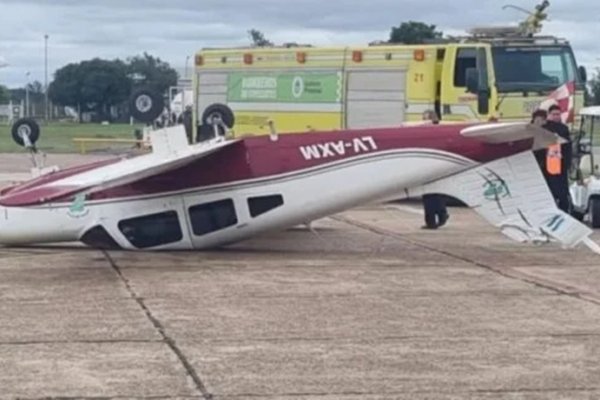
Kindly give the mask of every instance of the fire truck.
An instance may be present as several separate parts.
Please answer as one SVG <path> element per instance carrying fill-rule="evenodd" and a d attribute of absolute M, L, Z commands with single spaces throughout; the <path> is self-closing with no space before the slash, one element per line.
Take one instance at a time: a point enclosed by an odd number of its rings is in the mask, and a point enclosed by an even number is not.
<path fill-rule="evenodd" d="M 543 1 L 525 21 L 514 27 L 500 27 L 474 28 L 469 35 L 421 45 L 382 44 L 321 48 L 306 46 L 291 46 L 260 48 L 205 49 L 195 54 L 194 101 L 194 122 L 201 129 L 218 115 L 235 135 L 266 134 L 276 127 L 278 133 L 312 130 L 327 130 L 395 126 L 421 120 L 425 111 L 435 111 L 442 123 L 451 122 L 524 119 L 555 91 L 565 85 L 569 87 L 573 115 L 583 106 L 586 72 L 583 67 L 578 67 L 569 41 L 556 37 L 539 35 L 549 2 Z"/>

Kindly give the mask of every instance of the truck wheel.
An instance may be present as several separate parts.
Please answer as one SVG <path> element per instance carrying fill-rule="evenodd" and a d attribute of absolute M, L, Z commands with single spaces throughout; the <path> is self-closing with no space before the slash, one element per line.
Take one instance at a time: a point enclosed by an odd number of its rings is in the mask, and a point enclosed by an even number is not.
<path fill-rule="evenodd" d="M 138 121 L 146 123 L 151 123 L 159 117 L 163 111 L 164 107 L 164 101 L 162 96 L 149 89 L 138 89 L 132 93 L 129 103 L 131 115 Z"/>
<path fill-rule="evenodd" d="M 583 212 L 577 211 L 573 200 L 573 196 L 571 190 L 569 192 L 569 200 L 570 214 L 572 217 L 582 223 L 585 217 L 585 211 Z"/>
<path fill-rule="evenodd" d="M 234 113 L 227 105 L 215 103 L 206 108 L 202 115 L 202 120 L 204 124 L 211 126 L 213 121 L 215 117 L 220 118 L 225 125 L 230 129 L 234 126 L 235 120 Z"/>
<path fill-rule="evenodd" d="M 12 135 L 13 139 L 17 144 L 21 146 L 25 146 L 24 136 L 28 136 L 29 141 L 32 145 L 36 143 L 39 138 L 40 134 L 40 130 L 39 126 L 35 120 L 31 118 L 21 118 L 14 123 L 11 130 Z"/>
<path fill-rule="evenodd" d="M 590 199 L 590 210 L 591 224 L 593 228 L 600 228 L 600 200 L 599 196 L 594 198 Z"/>

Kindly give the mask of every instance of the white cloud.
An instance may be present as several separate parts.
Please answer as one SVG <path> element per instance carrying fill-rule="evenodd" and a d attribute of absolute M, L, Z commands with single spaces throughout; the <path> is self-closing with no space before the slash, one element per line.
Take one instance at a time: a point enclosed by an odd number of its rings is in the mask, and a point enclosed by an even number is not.
<path fill-rule="evenodd" d="M 50 72 L 68 63 L 96 57 L 112 59 L 126 57 L 147 52 L 166 60 L 176 67 L 182 68 L 186 58 L 202 47 L 217 46 L 240 46 L 248 43 L 247 30 L 253 28 L 263 31 L 267 37 L 278 43 L 293 41 L 318 45 L 345 44 L 363 44 L 375 40 L 388 38 L 391 27 L 412 19 L 434 24 L 447 33 L 462 33 L 474 26 L 493 24 L 503 25 L 521 19 L 523 15 L 513 10 L 501 10 L 502 3 L 495 0 L 457 0 L 450 2 L 443 0 L 338 0 L 334 1 L 308 0 L 283 1 L 278 0 L 114 0 L 87 2 L 78 0 L 3 0 L 0 16 L 0 53 L 11 65 L 0 70 L 0 82 L 14 87 L 25 84 L 27 71 L 31 71 L 31 80 L 44 80 L 44 34 L 49 34 L 49 66 Z M 546 23 L 544 32 L 570 39 L 579 62 L 591 68 L 598 64 L 600 54 L 596 39 L 600 34 L 600 26 L 594 20 L 600 12 L 600 3 L 581 0 L 553 0 L 550 9 L 550 21 Z M 532 8 L 538 0 L 519 1 L 522 7 Z"/>

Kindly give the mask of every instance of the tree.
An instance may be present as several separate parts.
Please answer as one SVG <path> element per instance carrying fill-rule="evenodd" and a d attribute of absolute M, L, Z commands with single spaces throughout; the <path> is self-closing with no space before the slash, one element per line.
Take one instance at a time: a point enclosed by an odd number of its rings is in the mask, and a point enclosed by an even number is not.
<path fill-rule="evenodd" d="M 175 86 L 179 77 L 177 71 L 167 63 L 158 58 L 145 53 L 141 56 L 137 56 L 128 58 L 126 63 L 128 76 L 132 81 L 134 86 L 144 86 L 159 93 L 166 93 L 171 86 Z"/>
<path fill-rule="evenodd" d="M 33 115 L 44 110 L 45 96 L 43 89 L 43 85 L 38 81 L 31 82 L 33 83 L 28 83 L 25 87 L 10 89 L 11 99 L 13 103 L 19 103 L 23 102 L 28 109 L 26 109 L 26 113 L 28 116 Z"/>
<path fill-rule="evenodd" d="M 42 94 L 44 91 L 42 83 L 36 80 L 36 81 L 29 83 L 26 85 L 30 93 L 38 94 Z"/>
<path fill-rule="evenodd" d="M 53 103 L 64 106 L 71 106 L 79 110 L 84 102 L 81 92 L 82 88 L 81 67 L 80 63 L 71 63 L 59 69 L 55 73 L 54 79 L 50 84 L 48 88 L 48 96 Z"/>
<path fill-rule="evenodd" d="M 9 102 L 11 95 L 10 97 L 10 92 L 6 86 L 0 85 L 0 104 L 3 104 Z"/>
<path fill-rule="evenodd" d="M 407 22 L 403 22 L 399 27 L 393 27 L 390 34 L 389 42 L 392 43 L 415 44 L 421 44 L 428 40 L 440 38 L 444 35 L 441 31 L 436 31 L 436 26 L 414 21 Z"/>
<path fill-rule="evenodd" d="M 131 82 L 127 75 L 127 68 L 125 64 L 119 60 L 110 61 L 97 58 L 89 61 L 83 61 L 80 66 L 81 97 L 88 107 L 104 115 L 109 113 L 109 108 L 119 104 L 127 99 L 131 91 Z"/>
<path fill-rule="evenodd" d="M 112 107 L 122 105 L 129 96 L 134 86 L 145 86 L 158 93 L 165 93 L 169 87 L 177 85 L 178 73 L 167 63 L 146 53 L 141 56 L 130 57 L 126 62 L 119 60 L 108 61 L 97 58 L 90 60 L 69 64 L 56 71 L 54 80 L 49 87 L 49 97 L 55 104 L 74 107 L 81 115 L 81 111 L 96 111 L 102 118 L 106 118 L 111 111 Z M 32 93 L 43 92 L 41 84 L 35 82 L 28 87 Z"/>
<path fill-rule="evenodd" d="M 29 101 L 32 103 L 36 102 L 43 101 L 45 97 L 44 95 L 43 86 L 39 81 L 35 81 L 31 83 L 28 83 L 25 87 L 12 89 L 10 90 L 12 102 L 20 102 L 26 100 L 27 95 L 29 95 Z"/>
<path fill-rule="evenodd" d="M 265 38 L 264 34 L 260 31 L 255 29 L 252 29 L 248 31 L 249 36 L 254 46 L 259 47 L 269 47 L 274 46 L 272 42 Z"/>
<path fill-rule="evenodd" d="M 69 64 L 56 71 L 54 81 L 50 84 L 48 94 L 50 99 L 56 104 L 74 107 L 80 112 L 92 109 L 102 115 L 106 115 L 111 107 L 119 104 L 126 100 L 131 90 L 131 81 L 127 75 L 127 69 L 124 63 L 119 60 L 109 61 L 96 58 L 92 60 Z"/>

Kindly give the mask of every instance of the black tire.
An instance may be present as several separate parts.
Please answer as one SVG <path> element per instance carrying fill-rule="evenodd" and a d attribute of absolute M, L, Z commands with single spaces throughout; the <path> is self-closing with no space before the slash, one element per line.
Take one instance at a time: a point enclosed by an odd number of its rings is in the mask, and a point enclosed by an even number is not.
<path fill-rule="evenodd" d="M 590 199 L 590 214 L 591 224 L 593 228 L 600 228 L 600 197 L 595 197 Z"/>
<path fill-rule="evenodd" d="M 40 136 L 40 128 L 38 124 L 34 119 L 30 118 L 21 118 L 14 123 L 11 130 L 12 136 L 14 141 L 21 146 L 25 146 L 25 143 L 23 139 L 23 135 L 27 135 L 31 144 L 35 144 L 38 140 Z"/>
<path fill-rule="evenodd" d="M 235 121 L 234 112 L 226 105 L 217 103 L 213 104 L 206 108 L 202 115 L 202 124 L 212 126 L 212 121 L 215 116 L 219 116 L 224 124 L 230 129 L 234 126 Z"/>
<path fill-rule="evenodd" d="M 129 104 L 131 115 L 137 120 L 144 123 L 151 123 L 159 117 L 163 111 L 165 106 L 163 97 L 152 90 L 146 89 L 138 89 L 132 93 Z"/>

